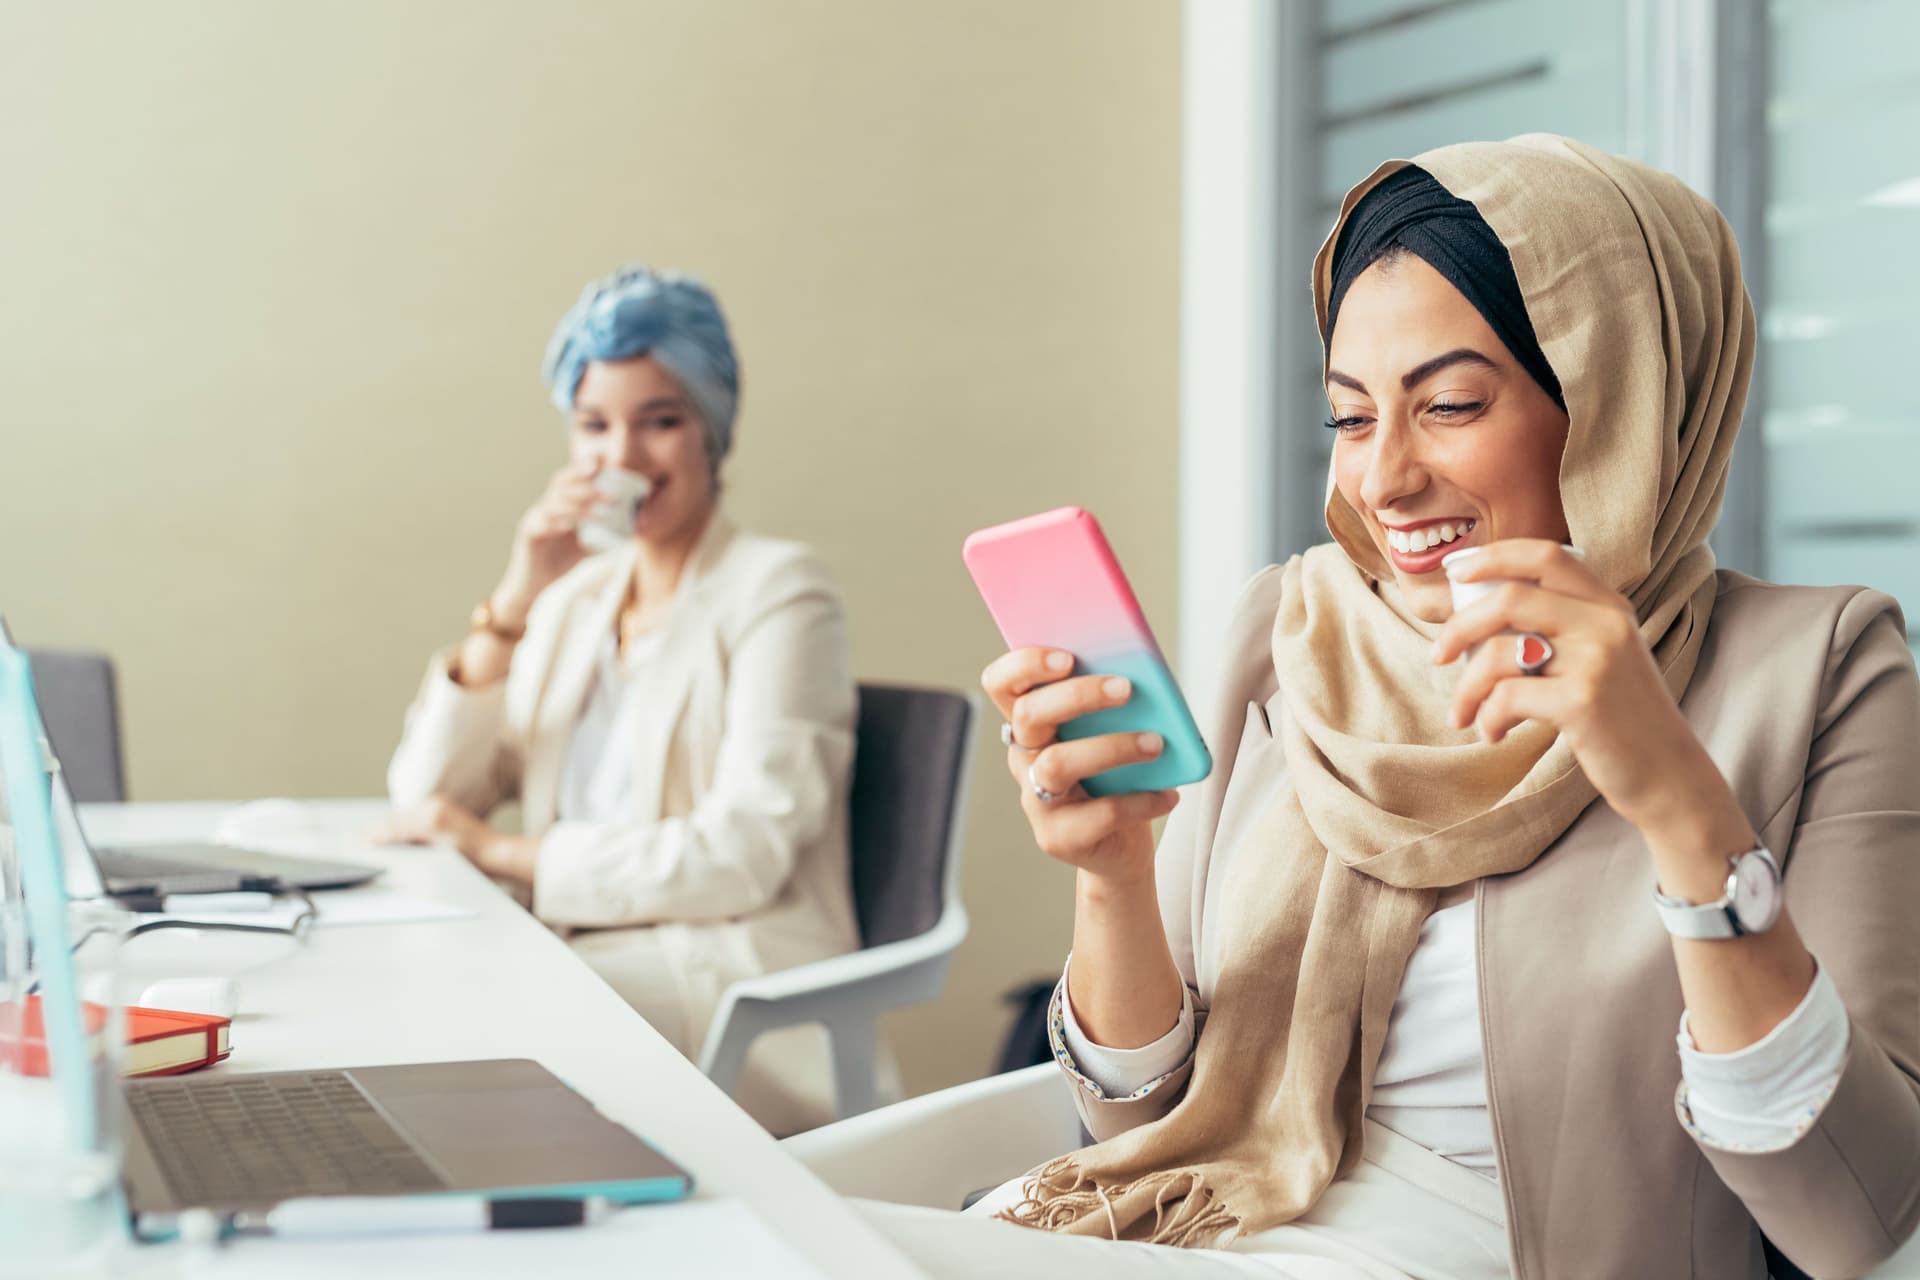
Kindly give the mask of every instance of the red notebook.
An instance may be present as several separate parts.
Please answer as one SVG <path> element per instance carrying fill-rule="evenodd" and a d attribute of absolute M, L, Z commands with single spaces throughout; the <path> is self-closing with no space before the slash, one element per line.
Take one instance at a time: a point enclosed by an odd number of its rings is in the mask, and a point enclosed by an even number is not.
<path fill-rule="evenodd" d="M 230 1018 L 186 1012 L 130 1007 L 126 1009 L 127 1044 L 124 1057 L 125 1076 L 171 1075 L 191 1071 L 225 1059 L 230 1055 Z M 16 1011 L 0 1004 L 0 1060 L 11 1060 L 17 1042 L 22 1075 L 47 1075 L 48 1066 L 39 996 L 28 996 L 19 1041 L 15 1042 Z M 86 1003 L 83 1008 L 89 1033 L 97 1035 L 105 1021 L 104 1007 Z"/>

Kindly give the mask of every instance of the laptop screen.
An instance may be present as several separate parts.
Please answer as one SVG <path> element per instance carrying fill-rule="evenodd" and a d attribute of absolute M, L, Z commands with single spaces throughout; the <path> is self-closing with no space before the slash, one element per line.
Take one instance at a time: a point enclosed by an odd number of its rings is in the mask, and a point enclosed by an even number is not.
<path fill-rule="evenodd" d="M 32 726 L 49 761 L 55 831 L 59 841 L 67 893 L 73 899 L 97 898 L 104 895 L 105 887 L 99 870 L 80 824 L 76 805 L 43 722 Z M 0 648 L 17 649 L 4 615 L 0 615 Z M 0 827 L 10 826 L 7 817 L 4 789 L 0 789 Z"/>

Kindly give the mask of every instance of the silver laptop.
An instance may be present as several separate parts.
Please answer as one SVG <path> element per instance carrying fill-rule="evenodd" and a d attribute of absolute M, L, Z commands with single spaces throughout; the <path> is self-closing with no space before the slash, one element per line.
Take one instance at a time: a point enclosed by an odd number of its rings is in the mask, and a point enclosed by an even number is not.
<path fill-rule="evenodd" d="M 345 888 L 363 883 L 380 874 L 380 868 L 359 863 L 294 857 L 204 842 L 192 842 L 97 848 L 88 840 L 55 750 L 43 723 L 34 727 L 50 765 L 55 825 L 61 840 L 68 894 L 75 898 L 113 897 L 136 909 L 157 910 L 165 896 L 246 890 L 265 891 L 295 887 L 307 890 Z M 0 616 L 0 647 L 16 648 L 4 616 Z"/>
<path fill-rule="evenodd" d="M 485 1060 L 324 1070 L 192 1075 L 126 1082 L 126 1194 L 137 1235 L 163 1240 L 176 1232 L 180 1212 L 210 1209 L 237 1229 L 271 1224 L 271 1208 L 282 1201 L 305 1197 L 470 1194 L 489 1199 L 494 1226 L 568 1225 L 580 1221 L 587 1198 L 630 1204 L 680 1199 L 691 1191 L 692 1176 L 632 1133 L 609 1119 L 539 1064 L 528 1060 Z"/>
<path fill-rule="evenodd" d="M 275 1205 L 309 1197 L 430 1196 L 460 1194 L 487 1201 L 489 1226 L 561 1226 L 583 1220 L 588 1199 L 627 1203 L 679 1199 L 691 1191 L 692 1177 L 534 1061 L 515 1059 L 248 1073 L 223 1071 L 124 1082 L 125 1199 L 138 1236 L 161 1240 L 175 1233 L 186 1211 L 211 1210 L 230 1228 L 272 1227 Z M 39 819 L 23 829 L 59 838 L 51 799 L 63 790 L 40 725 L 29 723 L 22 701 L 0 695 L 0 741 L 35 743 L 50 786 L 18 793 L 0 786 L 0 835 L 12 843 L 19 834 L 8 821 L 12 803 L 36 807 Z M 55 1052 L 53 1069 L 90 1094 L 95 1087 L 86 1065 Z M 69 865 L 60 848 L 20 845 L 17 858 Z M 66 981 L 49 983 L 46 998 L 79 1001 L 70 970 Z M 47 1018 L 48 1027 L 83 1023 L 75 1007 L 70 1018 Z M 66 968 L 70 962 L 58 951 L 48 965 Z"/>

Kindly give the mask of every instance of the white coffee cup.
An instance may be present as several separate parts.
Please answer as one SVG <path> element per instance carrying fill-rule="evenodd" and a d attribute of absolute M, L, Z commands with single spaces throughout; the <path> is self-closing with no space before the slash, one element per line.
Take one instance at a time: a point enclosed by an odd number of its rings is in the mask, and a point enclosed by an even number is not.
<path fill-rule="evenodd" d="M 1485 545 L 1460 549 L 1443 557 L 1440 564 L 1448 579 L 1454 613 L 1458 613 L 1489 594 L 1509 579 L 1493 579 L 1471 582 L 1462 582 L 1455 577 L 1453 567 L 1458 564 L 1462 564 L 1485 551 Z"/>
<path fill-rule="evenodd" d="M 644 476 L 621 468 L 606 468 L 595 475 L 591 484 L 604 498 L 582 520 L 578 528 L 579 541 L 590 551 L 601 552 L 616 549 L 630 540 L 640 508 L 651 492 L 651 484 Z"/>
<path fill-rule="evenodd" d="M 1458 581 L 1454 572 L 1455 567 L 1488 550 L 1486 545 L 1462 548 L 1445 556 L 1441 559 L 1441 566 L 1448 579 L 1453 611 L 1456 615 L 1488 595 L 1509 581 L 1533 581 L 1529 579 L 1492 578 L 1469 582 Z M 1584 559 L 1583 552 L 1569 544 L 1561 544 L 1564 550 L 1576 557 Z M 1477 649 L 1477 645 L 1464 656 L 1470 657 Z"/>

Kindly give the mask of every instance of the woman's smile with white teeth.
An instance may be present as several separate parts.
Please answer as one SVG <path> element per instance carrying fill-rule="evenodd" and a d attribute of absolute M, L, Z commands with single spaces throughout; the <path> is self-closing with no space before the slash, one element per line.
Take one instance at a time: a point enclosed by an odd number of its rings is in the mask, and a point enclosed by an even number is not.
<path fill-rule="evenodd" d="M 1385 533 L 1389 546 L 1394 550 L 1406 554 L 1416 554 L 1444 543 L 1450 543 L 1467 534 L 1475 527 L 1476 520 L 1465 520 L 1457 523 L 1445 522 L 1409 531 L 1386 528 Z"/>

